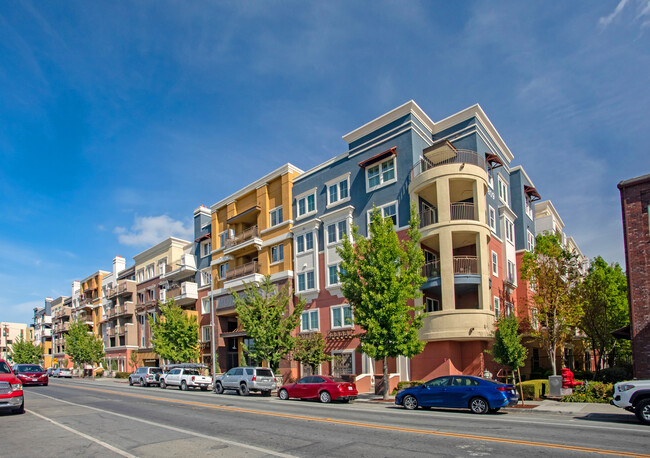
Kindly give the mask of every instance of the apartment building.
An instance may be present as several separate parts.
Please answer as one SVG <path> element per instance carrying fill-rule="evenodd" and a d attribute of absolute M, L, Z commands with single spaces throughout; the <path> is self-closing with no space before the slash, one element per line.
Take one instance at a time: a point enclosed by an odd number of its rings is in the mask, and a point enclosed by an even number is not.
<path fill-rule="evenodd" d="M 12 345 L 18 340 L 27 341 L 31 342 L 33 338 L 33 328 L 23 323 L 0 322 L 0 359 L 9 360 L 11 359 L 12 349 Z"/>
<path fill-rule="evenodd" d="M 174 275 L 166 276 L 168 272 L 185 271 L 184 266 L 191 262 L 186 255 L 193 245 L 193 243 L 175 237 L 171 237 L 134 256 L 136 293 L 135 309 L 136 317 L 138 356 L 141 365 L 150 366 L 159 366 L 162 362 L 159 356 L 153 350 L 151 343 L 151 330 L 148 319 L 157 319 L 160 311 L 157 301 L 165 301 L 173 298 L 186 309 L 186 313 L 196 315 L 195 301 L 198 297 L 196 290 L 196 284 L 188 285 L 184 280 L 181 284 Z M 188 300 L 194 301 L 194 303 L 186 302 Z"/>
<path fill-rule="evenodd" d="M 44 302 L 44 306 L 34 308 L 33 325 L 33 341 L 35 345 L 42 345 L 43 352 L 42 361 L 43 366 L 46 368 L 52 367 L 52 318 L 51 314 L 52 298 L 47 297 Z"/>
<path fill-rule="evenodd" d="M 212 273 L 211 260 L 212 248 L 211 225 L 211 212 L 209 208 L 205 206 L 200 206 L 194 212 L 194 249 L 193 253 L 196 264 L 195 282 L 197 285 L 197 300 L 196 304 L 199 323 L 200 361 L 208 367 L 212 368 L 212 325 L 213 323 L 211 314 L 212 304 L 210 293 L 212 286 Z"/>
<path fill-rule="evenodd" d="M 65 352 L 65 338 L 69 330 L 72 313 L 72 297 L 62 296 L 52 301 L 52 305 L 53 357 L 53 367 L 72 367 L 72 362 L 67 356 Z"/>
<path fill-rule="evenodd" d="M 262 280 L 265 275 L 270 275 L 273 282 L 281 286 L 287 284 L 293 288 L 294 273 L 292 269 L 293 253 L 292 232 L 292 221 L 293 182 L 302 171 L 290 164 L 286 164 L 213 205 L 211 209 L 212 282 L 213 288 L 210 295 L 212 299 L 216 338 L 215 347 L 220 367 L 224 371 L 236 366 L 246 364 L 242 344 L 250 344 L 249 338 L 238 321 L 231 290 L 242 291 L 247 283 Z M 285 361 L 281 367 L 285 373 L 289 370 L 289 363 Z"/>
<path fill-rule="evenodd" d="M 79 299 L 76 306 L 73 310 L 75 315 L 74 319 L 86 324 L 95 336 L 102 338 L 102 321 L 103 317 L 102 300 L 102 282 L 105 275 L 110 274 L 107 271 L 99 270 L 80 281 Z M 73 301 L 74 299 L 74 285 L 73 287 Z"/>

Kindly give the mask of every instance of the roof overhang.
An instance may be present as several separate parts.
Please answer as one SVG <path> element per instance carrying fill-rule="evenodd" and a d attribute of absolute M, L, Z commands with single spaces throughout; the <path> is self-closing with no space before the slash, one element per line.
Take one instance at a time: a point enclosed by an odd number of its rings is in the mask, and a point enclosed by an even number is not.
<path fill-rule="evenodd" d="M 524 193 L 529 197 L 531 201 L 534 201 L 541 200 L 541 197 L 535 187 L 524 185 Z"/>
<path fill-rule="evenodd" d="M 396 147 L 392 147 L 392 148 L 363 161 L 358 164 L 360 168 L 365 168 L 375 163 L 392 156 L 396 156 Z"/>

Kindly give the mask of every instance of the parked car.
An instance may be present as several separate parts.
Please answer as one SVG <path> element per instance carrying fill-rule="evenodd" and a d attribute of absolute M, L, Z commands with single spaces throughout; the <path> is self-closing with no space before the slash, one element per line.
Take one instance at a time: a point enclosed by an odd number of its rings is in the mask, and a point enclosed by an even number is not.
<path fill-rule="evenodd" d="M 201 375 L 200 370 L 205 367 L 201 364 L 185 363 L 187 364 L 182 364 L 167 366 L 170 371 L 160 377 L 160 387 L 164 389 L 168 386 L 175 386 L 184 391 L 188 390 L 190 388 L 199 388 L 203 391 L 207 391 L 208 387 L 212 384 L 212 377 Z"/>
<path fill-rule="evenodd" d="M 614 385 L 614 397 L 610 402 L 611 404 L 634 413 L 641 422 L 650 426 L 650 380 L 634 380 L 621 382 Z"/>
<path fill-rule="evenodd" d="M 4 360 L 0 359 L 0 410 L 4 411 L 9 409 L 13 413 L 24 413 L 24 405 L 23 386 L 19 378 L 15 376 L 10 367 Z"/>
<path fill-rule="evenodd" d="M 47 368 L 46 372 L 49 377 L 53 376 L 53 373 L 55 369 L 51 367 L 49 368 Z"/>
<path fill-rule="evenodd" d="M 40 385 L 47 386 L 49 382 L 49 378 L 47 373 L 39 364 L 15 364 L 12 368 L 12 370 L 16 376 L 20 379 L 23 385 Z"/>
<path fill-rule="evenodd" d="M 260 392 L 266 396 L 270 396 L 271 392 L 276 386 L 275 376 L 270 368 L 264 367 L 237 367 L 229 370 L 221 376 L 215 378 L 214 385 L 214 393 L 221 394 L 227 390 L 233 390 L 237 391 L 239 395 L 247 395 L 251 392 Z"/>
<path fill-rule="evenodd" d="M 317 375 L 302 378 L 295 383 L 283 385 L 278 392 L 278 397 L 283 400 L 288 400 L 289 398 L 312 399 L 318 399 L 323 403 L 328 403 L 335 400 L 341 400 L 345 402 L 356 399 L 359 394 L 354 383 L 350 383 L 338 378 Z"/>
<path fill-rule="evenodd" d="M 158 367 L 141 367 L 129 375 L 128 379 L 129 385 L 139 384 L 141 387 L 153 385 L 160 385 L 160 378 L 163 373 L 162 369 Z"/>
<path fill-rule="evenodd" d="M 52 374 L 53 377 L 57 377 L 57 378 L 61 377 L 72 378 L 72 372 L 70 369 L 64 368 L 55 368 Z"/>
<path fill-rule="evenodd" d="M 498 411 L 502 407 L 517 405 L 518 397 L 514 386 L 491 380 L 470 376 L 444 376 L 430 380 L 422 385 L 404 389 L 397 394 L 395 400 L 396 405 L 401 405 L 410 411 L 420 407 L 427 409 L 432 407 L 449 408 L 460 408 L 469 409 L 474 413 L 481 414 Z"/>

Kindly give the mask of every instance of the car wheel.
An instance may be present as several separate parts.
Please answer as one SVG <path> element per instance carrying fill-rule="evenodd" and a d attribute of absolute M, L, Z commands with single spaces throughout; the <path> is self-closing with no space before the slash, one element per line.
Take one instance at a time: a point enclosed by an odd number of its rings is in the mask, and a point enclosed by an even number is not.
<path fill-rule="evenodd" d="M 635 413 L 637 417 L 642 423 L 650 425 L 650 399 L 643 399 L 636 404 L 635 409 Z"/>
<path fill-rule="evenodd" d="M 133 386 L 133 382 L 131 378 L 129 377 L 128 381 L 129 385 L 129 386 Z"/>
<path fill-rule="evenodd" d="M 483 398 L 479 397 L 475 397 L 470 400 L 469 408 L 473 413 L 480 414 L 484 414 L 488 412 L 489 408 L 487 401 Z"/>
<path fill-rule="evenodd" d="M 322 391 L 319 395 L 319 399 L 321 403 L 327 403 L 331 402 L 331 397 L 330 393 L 326 391 Z"/>
<path fill-rule="evenodd" d="M 249 394 L 249 390 L 246 384 L 245 383 L 241 383 L 243 384 L 240 384 L 239 394 L 243 396 L 247 396 Z"/>
<path fill-rule="evenodd" d="M 218 394 L 223 394 L 224 390 L 224 389 L 221 383 L 217 382 L 214 388 L 214 392 Z"/>
<path fill-rule="evenodd" d="M 281 389 L 279 393 L 279 398 L 282 400 L 287 400 L 289 399 L 289 395 L 287 390 L 285 389 Z"/>
<path fill-rule="evenodd" d="M 402 401 L 403 406 L 408 410 L 413 410 L 417 409 L 418 405 L 418 401 L 415 397 L 411 395 L 406 395 Z"/>
<path fill-rule="evenodd" d="M 180 386 L 180 390 L 185 391 L 187 391 L 188 387 L 185 381 L 182 381 Z"/>
<path fill-rule="evenodd" d="M 160 386 L 162 389 L 166 389 L 167 386 L 164 380 L 164 379 L 160 381 Z"/>

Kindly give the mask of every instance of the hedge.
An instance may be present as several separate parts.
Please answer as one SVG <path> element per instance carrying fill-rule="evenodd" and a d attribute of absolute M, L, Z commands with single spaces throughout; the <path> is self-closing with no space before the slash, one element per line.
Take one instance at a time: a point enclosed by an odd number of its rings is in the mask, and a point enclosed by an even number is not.
<path fill-rule="evenodd" d="M 115 376 L 114 377 L 118 379 L 125 379 L 129 377 L 130 373 L 131 372 L 115 372 Z"/>
<path fill-rule="evenodd" d="M 549 390 L 548 385 L 548 380 L 538 379 L 534 380 L 525 381 L 520 384 L 517 384 L 516 388 L 518 393 L 522 393 L 520 392 L 523 391 L 523 396 L 524 400 L 537 400 L 541 399 Z M 519 389 L 521 384 L 521 390 Z"/>
<path fill-rule="evenodd" d="M 609 383 L 593 382 L 589 382 L 587 385 L 575 387 L 573 394 L 564 396 L 561 402 L 574 402 L 597 403 L 608 403 L 613 396 L 613 384 Z"/>
<path fill-rule="evenodd" d="M 421 385 L 425 383 L 425 381 L 418 380 L 416 381 L 402 381 L 398 382 L 397 388 L 393 390 L 392 394 L 395 394 L 400 391 L 407 388 L 411 388 L 412 387 Z"/>

